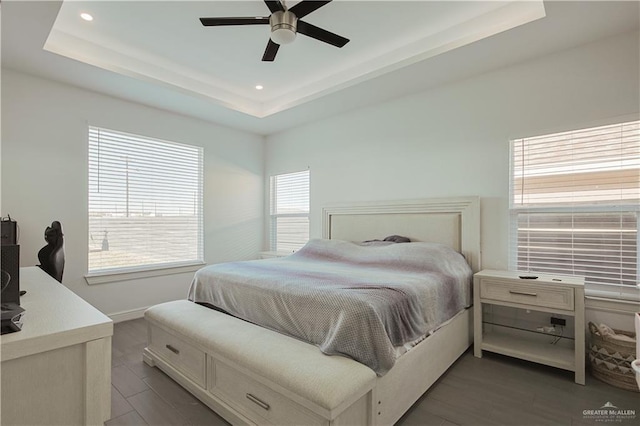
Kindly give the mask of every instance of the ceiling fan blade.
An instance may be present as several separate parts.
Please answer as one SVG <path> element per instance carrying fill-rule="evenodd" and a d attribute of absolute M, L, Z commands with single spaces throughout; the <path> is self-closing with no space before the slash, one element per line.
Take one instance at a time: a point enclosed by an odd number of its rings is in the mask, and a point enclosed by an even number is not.
<path fill-rule="evenodd" d="M 280 46 L 280 45 L 274 42 L 270 39 L 269 40 L 267 46 L 263 55 L 262 61 L 270 61 L 268 62 L 274 61 L 275 57 Z"/>
<path fill-rule="evenodd" d="M 250 25 L 265 24 L 269 24 L 269 17 L 227 17 L 223 18 L 217 17 L 212 17 L 208 18 L 199 18 L 203 26 L 219 26 L 242 25 Z"/>
<path fill-rule="evenodd" d="M 285 10 L 283 5 L 282 4 L 279 0 L 272 1 L 266 0 L 264 0 L 264 2 L 272 13 L 279 11 L 283 11 Z"/>
<path fill-rule="evenodd" d="M 295 14 L 297 18 L 301 18 L 316 10 L 325 5 L 331 2 L 331 0 L 325 1 L 314 1 L 304 0 L 292 7 L 288 10 Z"/>
<path fill-rule="evenodd" d="M 340 48 L 347 44 L 350 40 L 308 23 L 303 21 L 298 20 L 297 25 L 297 32 L 318 40 L 332 45 Z"/>

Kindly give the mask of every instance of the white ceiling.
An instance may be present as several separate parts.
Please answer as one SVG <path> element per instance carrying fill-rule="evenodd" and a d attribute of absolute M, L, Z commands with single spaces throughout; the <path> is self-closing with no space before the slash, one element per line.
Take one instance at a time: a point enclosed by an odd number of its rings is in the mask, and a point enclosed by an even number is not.
<path fill-rule="evenodd" d="M 73 1 L 17 2 L 4 0 L 2 4 L 2 62 L 3 66 L 179 113 L 262 134 L 270 134 L 300 124 L 411 93 L 619 33 L 639 28 L 640 18 L 639 3 L 635 1 L 601 2 L 477 1 L 372 1 L 336 0 L 309 14 L 303 20 L 351 39 L 342 50 L 299 34 L 293 44 L 281 46 L 275 62 L 261 62 L 261 58 L 269 36 L 269 25 L 222 27 L 203 27 L 197 18 L 225 16 L 269 16 L 269 11 L 263 1 Z M 87 22 L 79 18 L 80 12 L 91 12 L 95 21 Z M 254 88 L 257 83 L 265 86 L 260 92 Z M 289 8 L 298 2 L 286 2 Z"/>

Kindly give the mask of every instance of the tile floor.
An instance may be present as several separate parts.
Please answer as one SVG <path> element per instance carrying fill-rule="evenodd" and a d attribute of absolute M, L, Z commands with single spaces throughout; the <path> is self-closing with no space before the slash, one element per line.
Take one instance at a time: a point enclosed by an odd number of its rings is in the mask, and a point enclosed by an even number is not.
<path fill-rule="evenodd" d="M 574 385 L 572 373 L 489 353 L 480 359 L 474 357 L 472 351 L 467 351 L 407 413 L 397 424 L 405 426 L 504 425 L 532 426 L 547 425 L 581 426 L 586 425 L 605 425 L 628 426 L 640 424 L 640 394 L 619 389 L 598 381 L 587 374 L 587 386 Z M 104 425 L 228 425 L 225 421 L 158 369 L 149 367 L 142 362 L 142 350 L 146 345 L 147 335 L 144 320 L 140 319 L 115 324 L 113 340 L 112 377 L 112 418 Z M 599 421 L 587 417 L 582 412 L 600 408 L 608 402 L 623 410 L 635 410 L 635 419 Z"/>

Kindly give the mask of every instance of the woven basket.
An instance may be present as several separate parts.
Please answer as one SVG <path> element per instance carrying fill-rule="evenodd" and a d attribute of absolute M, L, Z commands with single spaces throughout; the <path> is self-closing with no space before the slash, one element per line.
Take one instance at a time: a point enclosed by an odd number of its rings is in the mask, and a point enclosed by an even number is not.
<path fill-rule="evenodd" d="M 612 336 L 604 336 L 600 334 L 596 325 L 589 321 L 589 328 L 591 336 L 589 355 L 589 359 L 593 376 L 602 381 L 616 387 L 631 391 L 640 392 L 635 377 L 635 373 L 631 366 L 636 357 L 636 342 L 617 339 Z M 635 333 L 614 329 L 616 334 L 622 334 L 630 337 L 635 338 Z"/>

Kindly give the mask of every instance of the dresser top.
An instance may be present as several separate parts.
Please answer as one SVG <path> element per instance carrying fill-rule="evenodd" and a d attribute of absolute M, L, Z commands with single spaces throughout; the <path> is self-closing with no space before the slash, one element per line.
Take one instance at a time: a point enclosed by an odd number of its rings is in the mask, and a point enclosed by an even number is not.
<path fill-rule="evenodd" d="M 1 354 L 2 361 L 13 359 L 113 335 L 113 323 L 111 319 L 54 279 L 38 267 L 20 268 L 20 289 L 28 292 L 20 298 L 20 306 L 25 309 L 22 330 L 0 336 Z"/>

